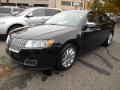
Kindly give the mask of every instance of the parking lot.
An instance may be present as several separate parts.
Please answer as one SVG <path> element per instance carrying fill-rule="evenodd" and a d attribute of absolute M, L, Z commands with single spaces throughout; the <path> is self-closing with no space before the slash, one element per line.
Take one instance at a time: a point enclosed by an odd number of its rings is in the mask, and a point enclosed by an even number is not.
<path fill-rule="evenodd" d="M 88 53 L 83 56 L 80 57 L 79 61 L 76 61 L 76 62 L 70 70 L 60 72 L 56 70 L 52 70 L 51 72 L 46 71 L 47 74 L 44 74 L 42 71 L 38 70 L 29 69 L 25 68 L 18 64 L 17 64 L 11 60 L 9 56 L 5 53 L 5 41 L 3 40 L 0 41 L 0 90 L 120 90 L 120 24 L 118 24 L 117 26 L 116 24 L 115 34 L 114 38 L 113 43 L 110 47 L 106 48 L 104 47 L 100 47 L 97 49 Z"/>

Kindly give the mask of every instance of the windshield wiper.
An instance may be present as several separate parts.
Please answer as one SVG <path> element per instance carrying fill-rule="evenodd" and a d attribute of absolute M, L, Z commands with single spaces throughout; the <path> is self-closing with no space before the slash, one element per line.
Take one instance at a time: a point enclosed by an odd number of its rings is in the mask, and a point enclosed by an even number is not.
<path fill-rule="evenodd" d="M 58 24 L 50 23 L 45 25 L 54 25 L 63 26 L 65 25 Z"/>
<path fill-rule="evenodd" d="M 46 25 L 57 25 L 59 24 L 50 23 L 48 24 Z"/>

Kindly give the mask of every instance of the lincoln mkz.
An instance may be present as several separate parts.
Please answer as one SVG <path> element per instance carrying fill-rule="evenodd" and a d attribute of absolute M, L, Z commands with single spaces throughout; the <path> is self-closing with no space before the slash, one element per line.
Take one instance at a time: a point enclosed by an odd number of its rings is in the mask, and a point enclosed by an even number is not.
<path fill-rule="evenodd" d="M 114 32 L 115 22 L 111 20 L 108 16 L 101 12 L 95 11 L 72 10 L 71 10 L 69 11 L 65 11 L 58 14 L 52 17 L 43 23 L 43 24 L 20 28 L 11 32 L 9 34 L 6 42 L 7 46 L 6 50 L 7 52 L 13 60 L 23 65 L 30 67 L 38 67 L 42 69 L 43 70 L 48 69 L 57 68 L 60 70 L 65 70 L 71 67 L 74 63 L 77 58 L 79 53 L 89 50 L 93 49 L 101 45 L 107 46 L 111 45 Z"/>

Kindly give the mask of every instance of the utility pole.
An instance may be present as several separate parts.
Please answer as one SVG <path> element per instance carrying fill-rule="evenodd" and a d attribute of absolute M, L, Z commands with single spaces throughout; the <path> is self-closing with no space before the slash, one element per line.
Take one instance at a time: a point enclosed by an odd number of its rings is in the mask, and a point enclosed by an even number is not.
<path fill-rule="evenodd" d="M 80 0 L 80 4 L 79 7 L 80 5 L 80 10 L 84 9 L 83 8 L 83 0 Z"/>
<path fill-rule="evenodd" d="M 16 8 L 17 6 L 18 1 L 16 0 Z"/>
<path fill-rule="evenodd" d="M 86 10 L 86 0 L 84 0 L 84 10 Z"/>
<path fill-rule="evenodd" d="M 55 0 L 55 8 L 57 8 L 57 1 Z"/>
<path fill-rule="evenodd" d="M 7 5 L 9 5 L 9 0 L 6 0 Z"/>
<path fill-rule="evenodd" d="M 0 1 L 0 7 L 1 5 L 1 0 Z"/>

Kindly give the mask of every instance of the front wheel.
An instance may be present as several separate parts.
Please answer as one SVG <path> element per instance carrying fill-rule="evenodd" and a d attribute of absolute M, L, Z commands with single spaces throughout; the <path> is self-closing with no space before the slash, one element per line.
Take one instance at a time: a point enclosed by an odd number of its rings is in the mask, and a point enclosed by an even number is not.
<path fill-rule="evenodd" d="M 57 68 L 60 70 L 65 70 L 71 67 L 75 61 L 77 54 L 77 50 L 75 46 L 71 44 L 67 44 L 69 45 L 65 45 L 60 54 L 59 59 L 57 64 Z"/>

